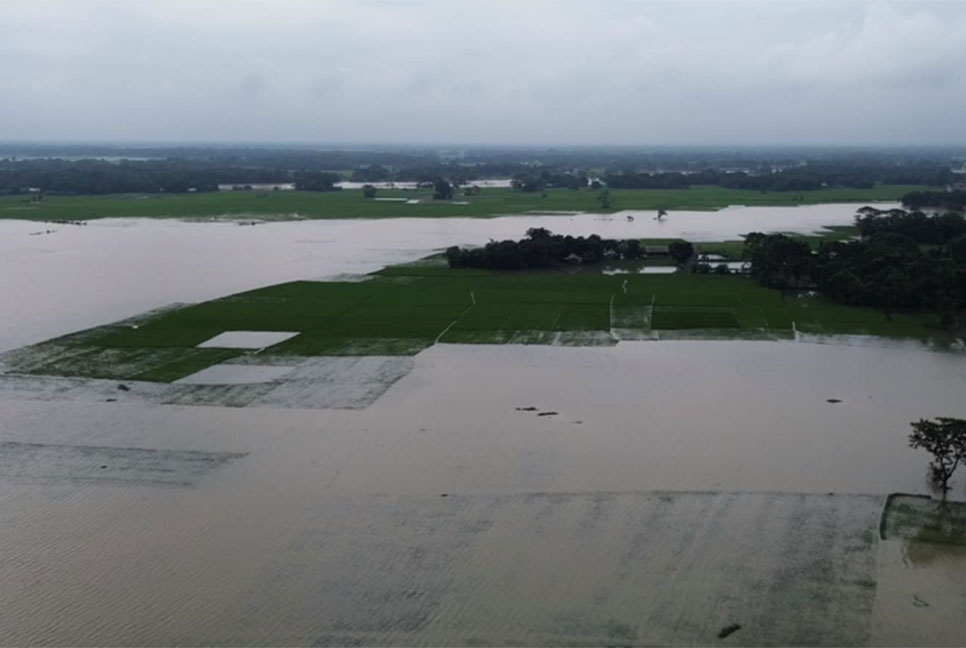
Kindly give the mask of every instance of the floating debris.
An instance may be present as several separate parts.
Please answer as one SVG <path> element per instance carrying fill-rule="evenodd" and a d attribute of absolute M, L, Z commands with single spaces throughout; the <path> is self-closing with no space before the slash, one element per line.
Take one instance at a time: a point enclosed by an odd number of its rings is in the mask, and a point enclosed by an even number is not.
<path fill-rule="evenodd" d="M 742 627 L 740 624 L 731 624 L 721 629 L 718 634 L 718 638 L 725 638 L 729 636 L 738 630 Z"/>
<path fill-rule="evenodd" d="M 515 407 L 516 411 L 525 411 L 529 412 L 533 411 L 537 411 L 538 408 L 532 406 L 528 406 L 526 407 Z"/>
<path fill-rule="evenodd" d="M 829 403 L 838 403 L 843 402 L 839 399 L 835 398 L 831 398 L 827 399 L 828 404 Z"/>
<path fill-rule="evenodd" d="M 547 416 L 553 416 L 558 414 L 558 412 L 552 411 L 549 411 L 545 412 L 541 412 L 536 415 L 540 417 Z"/>

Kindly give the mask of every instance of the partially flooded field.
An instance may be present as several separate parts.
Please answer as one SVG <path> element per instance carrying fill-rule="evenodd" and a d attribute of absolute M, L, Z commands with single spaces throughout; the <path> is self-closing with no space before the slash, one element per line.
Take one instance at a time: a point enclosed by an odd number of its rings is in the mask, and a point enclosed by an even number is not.
<path fill-rule="evenodd" d="M 596 347 L 436 344 L 414 355 L 305 357 L 243 352 L 222 359 L 239 400 L 255 385 L 273 385 L 256 408 L 217 407 L 164 397 L 150 390 L 212 390 L 216 385 L 21 375 L 22 384 L 0 390 L 0 541 L 4 554 L 0 644 L 65 645 L 856 645 L 961 645 L 966 559 L 959 536 L 925 537 L 937 524 L 929 499 L 889 494 L 931 495 L 926 454 L 906 447 L 910 420 L 962 414 L 966 367 L 962 353 L 931 352 L 903 343 L 812 344 L 788 341 L 627 341 Z M 384 232 L 322 222 L 249 227 L 167 223 L 78 227 L 65 237 L 1 238 L 0 291 L 16 307 L 2 329 L 3 349 L 110 322 L 175 301 L 194 301 L 291 279 L 366 272 L 454 242 L 450 223 L 432 221 L 439 231 L 397 229 L 383 220 Z M 39 362 L 70 362 L 70 350 L 52 348 Z M 135 258 L 153 245 L 162 250 L 156 268 Z M 966 476 L 957 474 L 951 499 L 966 500 Z M 336 227 L 331 242 L 298 245 L 295 240 L 324 240 L 322 226 Z M 599 231 L 600 222 L 577 219 L 571 227 Z M 487 230 L 468 229 L 465 238 L 488 236 Z M 52 253 L 29 247 L 46 238 Z M 45 300 L 22 289 L 43 287 Z M 142 293 L 123 288 L 138 278 Z M 965 517 L 957 507 L 948 528 Z M 730 224 L 738 233 L 754 223 Z M 634 323 L 642 313 L 619 315 Z"/>
<path fill-rule="evenodd" d="M 417 356 L 413 370 L 364 410 L 248 410 L 149 404 L 6 400 L 0 418 L 6 442 L 227 453 L 239 456 L 184 489 L 91 481 L 66 464 L 59 481 L 36 471 L 4 472 L 0 514 L 8 561 L 1 642 L 63 644 L 402 644 L 630 645 L 711 643 L 726 626 L 741 625 L 728 641 L 737 644 L 866 645 L 901 617 L 913 624 L 922 614 L 917 597 L 932 601 L 932 581 L 880 554 L 880 516 L 890 491 L 929 492 L 925 459 L 904 444 L 910 418 L 957 413 L 966 376 L 960 357 L 905 349 L 833 347 L 767 342 L 625 343 L 609 348 L 437 346 Z M 958 643 L 941 627 L 914 624 L 903 636 L 918 642 Z M 879 595 L 880 559 L 890 590 Z"/>
<path fill-rule="evenodd" d="M 333 220 L 261 223 L 254 226 L 225 222 L 191 222 L 127 218 L 90 221 L 87 225 L 0 220 L 0 301 L 15 305 L 15 315 L 7 315 L 0 330 L 0 351 L 135 316 L 145 311 L 178 302 L 191 303 L 287 281 L 369 273 L 390 264 L 411 261 L 451 245 L 483 244 L 489 239 L 520 239 L 530 227 L 545 227 L 559 234 L 586 235 L 596 233 L 606 238 L 654 237 L 683 237 L 694 241 L 727 240 L 752 230 L 812 232 L 826 225 L 851 225 L 856 204 L 799 207 L 750 207 L 711 212 L 673 211 L 665 221 L 654 221 L 652 212 L 641 212 L 630 222 L 623 211 L 612 215 L 522 216 L 487 219 L 459 218 L 433 219 Z"/>

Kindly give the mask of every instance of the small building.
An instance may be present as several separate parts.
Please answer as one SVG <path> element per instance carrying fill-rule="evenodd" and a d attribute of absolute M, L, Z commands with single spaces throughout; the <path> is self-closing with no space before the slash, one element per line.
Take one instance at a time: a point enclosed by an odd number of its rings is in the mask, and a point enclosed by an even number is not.
<path fill-rule="evenodd" d="M 669 256 L 669 249 L 667 245 L 644 245 L 643 247 L 645 252 L 647 256 Z"/>

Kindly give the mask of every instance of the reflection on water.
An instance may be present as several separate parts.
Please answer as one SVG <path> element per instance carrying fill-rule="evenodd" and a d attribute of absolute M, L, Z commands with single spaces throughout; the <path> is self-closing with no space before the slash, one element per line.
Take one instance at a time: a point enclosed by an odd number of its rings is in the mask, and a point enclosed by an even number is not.
<path fill-rule="evenodd" d="M 954 563 L 966 565 L 966 546 L 932 541 L 920 541 L 913 540 L 903 543 L 903 554 L 905 563 L 914 567 L 924 567 Z"/>

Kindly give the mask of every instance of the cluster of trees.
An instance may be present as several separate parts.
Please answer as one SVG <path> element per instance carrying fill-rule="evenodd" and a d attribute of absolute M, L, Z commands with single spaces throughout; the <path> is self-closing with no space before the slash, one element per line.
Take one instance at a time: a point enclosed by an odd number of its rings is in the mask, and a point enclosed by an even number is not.
<path fill-rule="evenodd" d="M 630 171 L 617 174 L 606 174 L 601 178 L 608 187 L 619 189 L 681 189 L 688 188 L 692 183 L 691 176 L 677 172 L 651 173 L 640 173 Z"/>
<path fill-rule="evenodd" d="M 815 254 L 805 241 L 783 235 L 750 234 L 745 241 L 745 253 L 751 262 L 751 276 L 765 285 L 778 288 L 816 288 L 835 301 L 880 308 L 888 312 L 895 309 L 930 310 L 939 312 L 946 326 L 959 326 L 961 310 L 966 306 L 966 236 L 962 217 L 957 215 L 929 216 L 920 213 L 890 212 L 879 216 L 866 212 L 858 217 L 864 229 L 873 233 L 857 241 L 840 241 L 824 243 Z"/>
<path fill-rule="evenodd" d="M 526 192 L 541 192 L 550 188 L 566 188 L 575 190 L 587 187 L 589 183 L 588 175 L 584 172 L 578 171 L 560 171 L 542 170 L 538 172 L 530 171 L 516 174 L 512 177 L 511 186 L 516 189 Z"/>
<path fill-rule="evenodd" d="M 871 238 L 877 234 L 890 233 L 901 234 L 910 238 L 920 244 L 929 245 L 941 245 L 952 239 L 966 235 L 966 219 L 954 212 L 931 216 L 919 211 L 909 212 L 900 209 L 880 210 L 870 207 L 863 207 L 858 212 L 855 222 L 860 234 L 864 238 Z"/>
<path fill-rule="evenodd" d="M 433 198 L 436 200 L 450 200 L 453 198 L 454 190 L 453 185 L 447 180 L 441 177 L 438 177 L 433 180 Z"/>
<path fill-rule="evenodd" d="M 930 191 L 912 192 L 903 196 L 902 203 L 911 209 L 936 208 L 957 211 L 961 212 L 966 210 L 966 190 L 954 190 L 952 191 Z"/>
<path fill-rule="evenodd" d="M 42 159 L 20 161 L 0 160 L 0 194 L 20 194 L 35 189 L 50 193 L 97 194 L 140 192 L 159 192 L 216 191 L 219 184 L 232 184 L 243 185 L 257 183 L 292 182 L 292 174 L 278 169 L 225 167 L 212 162 L 177 159 L 109 162 L 105 160 L 80 160 Z"/>
<path fill-rule="evenodd" d="M 352 173 L 350 177 L 352 181 L 369 183 L 372 182 L 387 182 L 395 180 L 392 170 L 382 165 L 371 165 L 355 169 Z"/>
<path fill-rule="evenodd" d="M 20 161 L 0 160 L 0 195 L 13 195 L 38 192 L 62 194 L 163 193 L 208 192 L 217 191 L 220 184 L 228 184 L 241 187 L 261 183 L 294 183 L 297 189 L 309 191 L 329 191 L 339 189 L 333 185 L 343 179 L 338 173 L 310 170 L 288 170 L 268 168 L 248 168 L 225 166 L 210 161 L 178 159 L 122 161 L 41 159 Z"/>
<path fill-rule="evenodd" d="M 464 249 L 456 246 L 446 249 L 446 257 L 450 267 L 457 268 L 465 267 L 504 270 L 517 270 L 552 267 L 574 262 L 585 263 L 596 263 L 608 258 L 640 259 L 645 254 L 638 240 L 623 240 L 603 239 L 599 236 L 579 237 L 555 235 L 545 228 L 531 228 L 523 240 L 492 241 L 481 248 Z"/>
<path fill-rule="evenodd" d="M 315 171 L 296 172 L 293 178 L 296 190 L 305 191 L 327 191 L 340 190 L 341 188 L 333 185 L 343 179 L 338 174 Z"/>

